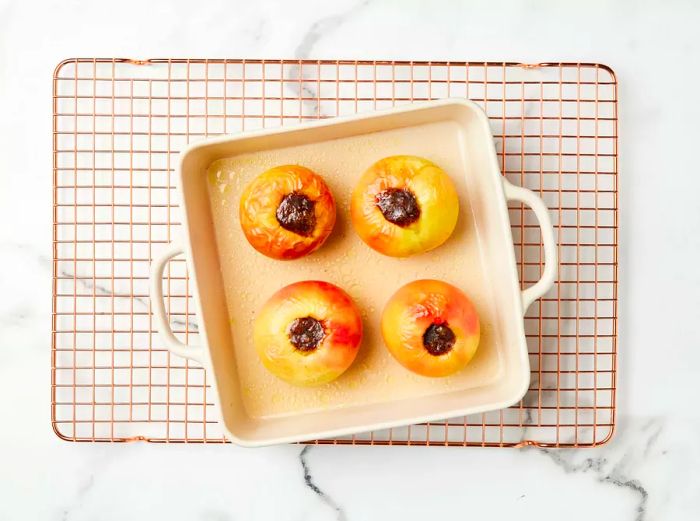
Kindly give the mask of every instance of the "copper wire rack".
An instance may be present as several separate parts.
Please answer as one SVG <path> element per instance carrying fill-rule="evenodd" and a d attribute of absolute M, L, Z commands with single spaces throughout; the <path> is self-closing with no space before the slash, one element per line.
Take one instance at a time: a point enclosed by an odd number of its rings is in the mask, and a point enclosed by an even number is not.
<path fill-rule="evenodd" d="M 316 442 L 327 444 L 588 447 L 609 441 L 615 426 L 617 323 L 617 86 L 614 72 L 607 66 L 589 63 L 531 63 L 157 59 L 69 59 L 56 66 L 53 82 L 54 215 L 53 219 L 52 424 L 59 437 L 72 441 L 224 442 L 204 370 L 168 353 L 155 331 L 148 300 L 149 265 L 154 252 L 179 234 L 179 211 L 173 176 L 179 150 L 187 143 L 210 136 L 293 124 L 314 119 L 346 115 L 424 100 L 452 97 L 468 98 L 483 106 L 490 119 L 503 174 L 512 182 L 537 191 L 548 205 L 558 239 L 560 264 L 555 288 L 528 310 L 525 322 L 531 369 L 531 388 L 520 403 L 505 410 Z M 511 203 L 509 209 L 520 278 L 524 287 L 539 280 L 544 256 L 537 221 L 521 204 Z M 166 300 L 174 330 L 188 343 L 196 342 L 197 326 L 184 259 L 174 259 L 168 267 Z"/>

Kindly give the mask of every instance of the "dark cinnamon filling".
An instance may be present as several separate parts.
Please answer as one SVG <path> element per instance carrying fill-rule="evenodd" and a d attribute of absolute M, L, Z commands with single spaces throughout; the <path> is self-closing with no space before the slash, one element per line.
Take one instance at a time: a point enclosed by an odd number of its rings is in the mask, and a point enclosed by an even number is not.
<path fill-rule="evenodd" d="M 420 208 L 416 199 L 413 193 L 406 189 L 389 188 L 376 195 L 376 204 L 382 213 L 386 220 L 401 227 L 405 227 L 416 221 L 420 216 Z"/>
<path fill-rule="evenodd" d="M 310 352 L 317 348 L 325 336 L 324 328 L 320 321 L 312 317 L 308 316 L 302 318 L 298 318 L 293 321 L 289 327 L 288 334 L 290 341 L 295 348 L 304 352 Z"/>
<path fill-rule="evenodd" d="M 310 236 L 316 225 L 316 219 L 314 207 L 315 203 L 302 193 L 293 192 L 284 196 L 276 211 L 276 217 L 279 224 L 285 229 L 302 236 Z"/>
<path fill-rule="evenodd" d="M 440 324 L 431 324 L 426 330 L 423 335 L 423 344 L 425 348 L 431 355 L 438 356 L 449 352 L 453 347 L 456 340 L 456 336 L 446 323 Z"/>

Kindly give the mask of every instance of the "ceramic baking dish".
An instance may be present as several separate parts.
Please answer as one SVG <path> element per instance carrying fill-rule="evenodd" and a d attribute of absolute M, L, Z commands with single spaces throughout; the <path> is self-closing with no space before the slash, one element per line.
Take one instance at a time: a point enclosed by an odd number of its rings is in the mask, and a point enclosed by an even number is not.
<path fill-rule="evenodd" d="M 226 436 L 239 445 L 256 446 L 329 437 L 441 419 L 508 407 L 522 398 L 529 385 L 529 362 L 522 316 L 530 304 L 552 286 L 556 269 L 556 246 L 547 208 L 534 193 L 509 183 L 501 176 L 487 117 L 476 104 L 463 100 L 442 100 L 345 118 L 336 118 L 295 127 L 246 133 L 204 141 L 190 146 L 181 153 L 179 180 L 184 236 L 164 249 L 152 262 L 151 299 L 155 322 L 169 351 L 205 366 Z M 252 341 L 252 324 L 258 308 L 280 287 L 299 280 L 327 280 L 347 290 L 362 310 L 365 333 L 360 353 L 352 367 L 336 381 L 320 387 L 300 388 L 284 383 L 267 372 L 257 358 Z M 351 229 L 348 206 L 351 189 L 364 170 L 380 158 L 398 154 L 419 155 L 438 163 L 452 178 L 460 196 L 460 217 L 454 234 L 444 245 L 428 253 L 404 259 L 385 257 L 368 248 Z M 472 299 L 481 317 L 482 337 L 477 355 L 463 371 L 447 378 L 427 378 L 414 375 L 395 362 L 384 347 L 378 328 L 383 305 L 394 291 L 407 282 L 422 278 L 442 279 L 463 289 Z M 300 163 L 323 175 L 338 204 L 338 219 L 333 234 L 320 250 L 299 260 L 282 262 L 262 256 L 246 243 L 238 221 L 238 203 L 241 190 L 250 179 L 274 165 Z M 170 328 L 163 300 L 163 271 L 170 258 L 185 252 L 199 323 L 199 346 L 186 346 L 177 339 Z M 507 205 L 508 200 L 522 201 L 533 210 L 542 230 L 545 257 L 542 278 L 534 285 L 520 292 Z"/>

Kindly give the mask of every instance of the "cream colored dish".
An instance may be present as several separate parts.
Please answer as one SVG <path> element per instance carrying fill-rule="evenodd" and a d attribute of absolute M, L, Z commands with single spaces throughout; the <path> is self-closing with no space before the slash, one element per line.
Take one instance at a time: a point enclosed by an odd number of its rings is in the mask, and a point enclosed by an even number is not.
<path fill-rule="evenodd" d="M 506 407 L 520 400 L 529 386 L 529 363 L 522 316 L 530 304 L 552 287 L 556 270 L 556 246 L 547 208 L 534 193 L 506 182 L 500 173 L 487 117 L 476 104 L 463 100 L 445 100 L 405 106 L 387 111 L 214 139 L 189 146 L 181 155 L 179 178 L 184 238 L 167 246 L 153 262 L 151 278 L 151 300 L 156 324 L 170 352 L 197 362 L 205 366 L 227 438 L 243 446 L 258 446 L 336 436 L 458 416 Z M 252 342 L 253 318 L 267 298 L 281 287 L 299 280 L 328 280 L 348 292 L 363 312 L 364 339 L 355 363 L 336 381 L 313 388 L 295 387 L 275 378 L 261 365 Z M 433 161 L 449 173 L 459 194 L 460 214 L 454 233 L 444 244 L 431 252 L 402 259 L 386 257 L 368 248 L 351 229 L 348 206 L 353 185 L 366 168 L 380 158 L 400 154 L 418 155 Z M 386 301 L 401 285 L 419 278 L 442 279 L 466 291 L 480 314 L 483 335 L 476 356 L 463 371 L 446 378 L 426 378 L 411 373 L 394 361 L 383 344 L 380 331 L 381 311 Z M 338 206 L 336 228 L 321 249 L 298 260 L 282 262 L 262 256 L 248 244 L 238 222 L 238 200 L 245 183 L 271 166 L 291 163 L 303 165 L 322 175 L 332 190 Z M 199 346 L 185 346 L 171 332 L 163 303 L 162 275 L 169 258 L 185 252 L 199 321 Z M 519 200 L 533 209 L 542 230 L 545 258 L 542 280 L 520 292 L 506 200 Z"/>

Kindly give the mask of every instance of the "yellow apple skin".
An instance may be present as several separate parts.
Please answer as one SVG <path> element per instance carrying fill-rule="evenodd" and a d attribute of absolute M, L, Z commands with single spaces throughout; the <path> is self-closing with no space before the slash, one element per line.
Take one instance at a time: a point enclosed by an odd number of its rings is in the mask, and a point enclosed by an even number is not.
<path fill-rule="evenodd" d="M 288 383 L 300 386 L 312 386 L 327 383 L 339 377 L 353 362 L 359 350 L 362 339 L 363 327 L 359 311 L 350 296 L 340 288 L 330 283 L 321 281 L 301 281 L 282 288 L 269 298 L 256 317 L 254 327 L 254 341 L 257 352 L 264 366 L 275 375 Z M 323 330 L 323 338 L 316 348 L 304 351 L 294 346 L 290 338 L 290 329 L 295 320 L 310 317 L 321 323 Z"/>
<path fill-rule="evenodd" d="M 357 233 L 366 244 L 375 250 L 387 256 L 404 257 L 432 250 L 445 242 L 453 232 L 459 215 L 459 204 L 457 192 L 449 176 L 438 166 L 426 159 L 414 156 L 400 155 L 385 158 L 372 165 L 363 175 L 355 187 L 351 197 L 351 220 Z M 408 225 L 402 226 L 387 220 L 377 204 L 380 195 L 389 189 L 407 190 L 414 196 L 420 210 L 420 216 Z"/>
<path fill-rule="evenodd" d="M 402 286 L 388 301 L 383 311 L 381 326 L 383 339 L 390 352 L 397 361 L 412 372 L 429 377 L 441 377 L 453 374 L 462 369 L 470 362 L 477 350 L 480 338 L 480 324 L 478 315 L 471 301 L 460 289 L 445 282 L 437 280 L 417 280 Z M 436 355 L 429 352 L 424 343 L 424 336 L 431 325 L 447 325 L 454 335 L 454 343 L 450 350 L 442 354 Z"/>

